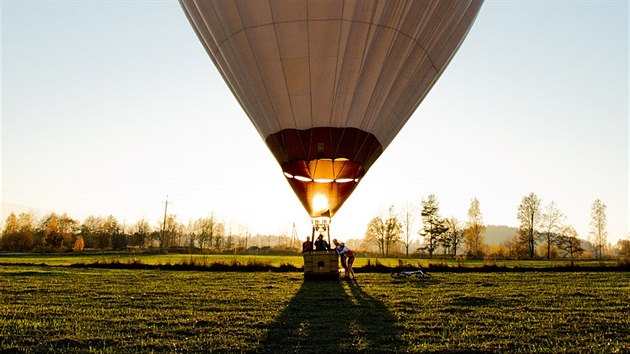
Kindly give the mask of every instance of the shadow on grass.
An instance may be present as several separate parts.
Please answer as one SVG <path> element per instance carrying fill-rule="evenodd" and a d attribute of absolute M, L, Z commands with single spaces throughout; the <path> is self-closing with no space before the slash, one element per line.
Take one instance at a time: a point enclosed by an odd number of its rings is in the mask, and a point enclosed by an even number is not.
<path fill-rule="evenodd" d="M 395 317 L 390 313 L 383 303 L 366 293 L 358 283 L 334 281 L 304 281 L 301 287 L 270 328 L 267 337 L 261 341 L 261 345 L 257 351 L 278 353 L 283 352 L 317 353 L 328 352 L 399 352 L 402 346 L 397 334 Z"/>

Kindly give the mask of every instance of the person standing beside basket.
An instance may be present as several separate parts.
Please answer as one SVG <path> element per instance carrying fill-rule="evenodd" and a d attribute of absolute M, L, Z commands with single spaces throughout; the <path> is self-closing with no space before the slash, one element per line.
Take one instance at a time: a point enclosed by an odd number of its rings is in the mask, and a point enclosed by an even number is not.
<path fill-rule="evenodd" d="M 340 242 L 336 239 L 332 239 L 335 246 L 335 249 L 341 258 L 342 267 L 345 269 L 345 279 L 348 280 L 352 275 L 352 279 L 356 279 L 352 267 L 355 257 L 353 253 L 343 242 Z"/>

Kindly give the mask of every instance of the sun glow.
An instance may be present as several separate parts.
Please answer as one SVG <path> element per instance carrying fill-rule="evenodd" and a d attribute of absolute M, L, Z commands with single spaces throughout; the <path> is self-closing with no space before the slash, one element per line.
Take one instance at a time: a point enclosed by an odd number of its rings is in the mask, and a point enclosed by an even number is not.
<path fill-rule="evenodd" d="M 327 210 L 329 210 L 329 205 L 328 200 L 326 196 L 321 194 L 316 194 L 313 198 L 312 202 L 313 208 L 315 212 L 323 212 Z"/>

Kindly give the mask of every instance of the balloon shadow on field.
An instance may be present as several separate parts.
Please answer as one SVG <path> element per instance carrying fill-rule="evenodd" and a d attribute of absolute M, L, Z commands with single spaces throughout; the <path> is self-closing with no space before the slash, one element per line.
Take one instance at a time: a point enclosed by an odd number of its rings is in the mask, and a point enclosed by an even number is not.
<path fill-rule="evenodd" d="M 269 352 L 277 353 L 288 352 L 311 353 L 334 352 L 400 352 L 402 345 L 397 333 L 396 320 L 383 303 L 366 293 L 357 282 L 326 281 L 304 281 L 297 293 L 270 327 L 267 336 L 262 340 L 257 352 Z"/>

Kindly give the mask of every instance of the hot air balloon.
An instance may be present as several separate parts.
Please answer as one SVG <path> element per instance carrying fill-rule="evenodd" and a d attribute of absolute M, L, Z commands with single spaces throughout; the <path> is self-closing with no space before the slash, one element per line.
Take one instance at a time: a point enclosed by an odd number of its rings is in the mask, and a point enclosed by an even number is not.
<path fill-rule="evenodd" d="M 402 128 L 444 70 L 466 36 L 482 4 L 482 0 L 190 0 L 180 0 L 183 9 L 202 44 L 234 95 L 278 162 L 288 182 L 317 227 L 328 222 L 345 202 L 369 169 Z"/>

